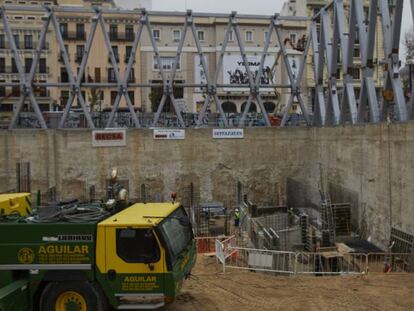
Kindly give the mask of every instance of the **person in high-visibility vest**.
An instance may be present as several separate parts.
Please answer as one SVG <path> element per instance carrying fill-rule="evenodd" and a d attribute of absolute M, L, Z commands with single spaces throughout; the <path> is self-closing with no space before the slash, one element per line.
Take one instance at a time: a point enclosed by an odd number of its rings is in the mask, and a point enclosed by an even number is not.
<path fill-rule="evenodd" d="M 234 223 L 235 227 L 239 227 L 240 219 L 240 214 L 239 209 L 235 209 L 234 216 Z"/>

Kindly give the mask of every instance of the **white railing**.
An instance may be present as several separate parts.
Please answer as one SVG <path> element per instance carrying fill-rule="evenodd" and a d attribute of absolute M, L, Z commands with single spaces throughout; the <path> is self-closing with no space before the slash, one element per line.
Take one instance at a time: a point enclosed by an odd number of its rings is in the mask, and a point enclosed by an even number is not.
<path fill-rule="evenodd" d="M 255 249 L 235 247 L 230 247 L 229 250 L 230 255 L 228 256 L 223 264 L 223 272 L 227 268 L 246 270 L 251 270 L 265 272 L 271 272 L 281 274 L 294 274 L 295 272 L 294 268 L 295 254 L 294 252 L 289 252 Z"/>
<path fill-rule="evenodd" d="M 215 247 L 217 262 L 223 266 L 223 273 L 228 269 L 234 269 L 290 275 L 344 275 L 378 273 L 414 273 L 414 254 L 378 253 L 350 253 L 328 252 L 311 253 L 307 252 L 296 252 L 280 251 L 239 247 L 235 246 L 236 239 L 232 237 L 225 240 L 216 240 Z"/>
<path fill-rule="evenodd" d="M 225 272 L 226 264 L 226 260 L 231 257 L 236 255 L 235 244 L 235 235 L 224 240 L 222 240 L 216 239 L 215 246 L 215 251 L 217 260 L 223 265 L 223 272 Z"/>
<path fill-rule="evenodd" d="M 325 253 L 296 253 L 295 258 L 295 274 L 304 274 L 327 275 L 357 274 L 366 273 L 367 265 L 366 254 L 358 254 L 354 253 L 340 254 L 335 252 L 331 253 Z"/>

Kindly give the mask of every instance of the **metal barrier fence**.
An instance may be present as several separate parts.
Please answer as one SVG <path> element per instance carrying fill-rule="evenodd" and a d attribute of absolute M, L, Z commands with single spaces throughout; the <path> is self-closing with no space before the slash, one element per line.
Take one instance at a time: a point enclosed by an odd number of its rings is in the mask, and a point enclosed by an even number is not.
<path fill-rule="evenodd" d="M 366 258 L 367 262 L 367 272 L 372 273 L 414 273 L 414 254 L 410 253 L 369 253 Z"/>
<path fill-rule="evenodd" d="M 231 268 L 245 270 L 251 270 L 265 272 L 271 272 L 281 274 L 295 274 L 295 269 L 294 265 L 295 259 L 295 252 L 288 252 L 267 250 L 233 247 L 229 247 L 226 255 L 223 257 L 227 258 L 223 264 L 223 272 L 227 268 Z"/>
<path fill-rule="evenodd" d="M 223 241 L 216 240 L 216 256 L 218 261 L 222 264 L 224 273 L 228 268 L 286 275 L 343 275 L 377 273 L 414 273 L 414 254 L 378 253 L 349 253 L 327 252 L 314 253 L 279 251 L 238 247 L 234 246 L 235 242 L 234 237 Z"/>
<path fill-rule="evenodd" d="M 222 241 L 221 241 L 217 239 L 215 242 L 215 246 L 216 258 L 223 266 L 223 272 L 225 272 L 226 262 L 227 258 L 233 257 L 237 255 L 235 250 L 230 249 L 235 247 L 235 243 L 236 241 L 234 236 L 233 236 L 229 238 Z"/>
<path fill-rule="evenodd" d="M 366 273 L 367 267 L 366 254 L 351 253 L 338 255 L 338 254 L 334 252 L 332 253 L 296 253 L 294 265 L 295 267 L 295 274 L 331 275 L 354 274 L 361 274 Z"/>

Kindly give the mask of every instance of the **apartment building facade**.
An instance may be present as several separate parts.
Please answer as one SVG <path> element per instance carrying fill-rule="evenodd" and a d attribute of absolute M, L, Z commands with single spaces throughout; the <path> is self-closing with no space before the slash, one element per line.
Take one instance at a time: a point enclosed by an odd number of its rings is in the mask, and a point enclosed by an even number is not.
<path fill-rule="evenodd" d="M 139 24 L 140 11 L 129 11 L 117 10 L 113 1 L 62 0 L 46 1 L 27 1 L 3 0 L 3 4 L 23 7 L 45 5 L 74 8 L 66 11 L 57 10 L 56 14 L 59 23 L 59 27 L 69 59 L 72 72 L 76 75 L 85 51 L 86 42 L 91 32 L 92 19 L 95 14 L 90 9 L 97 4 L 105 10 L 105 27 L 122 77 L 125 70 Z M 209 72 L 205 73 L 201 66 L 199 54 L 192 33 L 188 32 L 178 66 L 175 82 L 179 84 L 195 84 L 204 83 L 206 73 L 213 79 L 229 19 L 228 14 L 194 14 L 194 21 L 197 28 L 197 35 L 207 62 Z M 102 28 L 98 25 L 84 74 L 80 79 L 84 83 L 100 85 L 92 87 L 81 87 L 82 93 L 89 108 L 94 111 L 110 109 L 118 93 L 116 77 L 105 43 Z M 149 34 L 145 29 L 140 41 L 132 71 L 128 79 L 128 93 L 136 109 L 143 112 L 152 112 L 157 109 L 162 93 L 162 81 Z M 235 84 L 231 87 L 222 87 L 217 90 L 225 112 L 234 113 L 243 111 L 251 91 L 245 86 L 248 82 L 236 36 L 233 29 L 229 34 L 229 41 L 223 60 L 223 66 L 218 75 L 217 84 Z M 184 13 L 160 12 L 150 12 L 150 19 L 152 27 L 151 33 L 159 49 L 162 66 L 169 80 L 185 19 Z M 22 63 L 29 69 L 30 64 L 43 23 L 43 12 L 17 11 L 8 10 L 9 21 L 17 42 Z M 237 20 L 251 70 L 256 74 L 264 46 L 271 16 L 238 16 Z M 69 82 L 60 47 L 57 43 L 55 30 L 50 26 L 47 35 L 45 47 L 39 62 L 39 69 L 33 82 L 56 82 L 64 84 Z M 265 64 L 262 80 L 262 84 L 275 84 L 288 86 L 289 82 L 282 58 L 278 57 L 280 49 L 275 33 L 273 33 Z M 69 85 L 57 87 L 43 88 L 35 94 L 42 110 L 62 110 L 66 104 L 70 94 Z M 204 91 L 197 87 L 175 87 L 174 94 L 183 112 L 198 112 L 204 102 Z M 0 82 L 18 82 L 19 79 L 6 38 L 1 25 L 0 30 Z M 289 88 L 276 89 L 270 87 L 260 90 L 267 111 L 271 113 L 280 111 L 288 98 Z M 0 87 L 1 110 L 12 112 L 20 94 L 18 85 L 11 87 Z M 285 22 L 282 32 L 283 40 L 287 38 L 297 38 L 304 33 L 306 25 Z M 299 57 L 299 53 L 287 45 L 288 52 L 294 57 Z M 256 102 L 251 105 L 251 112 L 260 111 Z M 171 103 L 167 102 L 164 111 L 172 111 Z M 126 107 L 126 100 L 121 98 L 120 107 Z M 75 99 L 73 107 L 79 109 L 79 102 Z M 30 110 L 29 102 L 25 110 Z M 237 84 L 245 85 L 237 88 Z M 211 109 L 215 111 L 214 103 Z"/>

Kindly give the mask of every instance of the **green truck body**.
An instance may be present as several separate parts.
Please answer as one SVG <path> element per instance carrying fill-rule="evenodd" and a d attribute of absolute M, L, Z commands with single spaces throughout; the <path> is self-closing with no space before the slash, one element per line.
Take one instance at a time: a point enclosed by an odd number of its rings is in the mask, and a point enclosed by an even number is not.
<path fill-rule="evenodd" d="M 184 279 L 189 276 L 196 259 L 195 243 L 190 225 L 179 222 L 185 215 L 184 208 L 176 203 L 162 204 L 137 204 L 100 222 L 76 223 L 57 222 L 50 223 L 0 222 L 0 311 L 40 310 L 69 311 L 123 309 L 130 307 L 143 308 L 157 308 L 174 301 Z"/>

